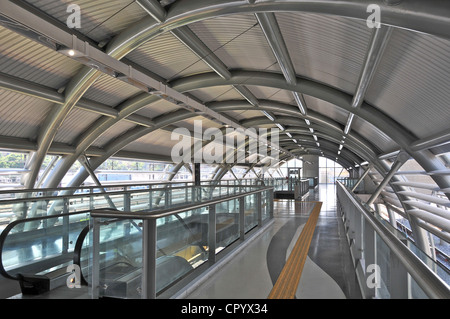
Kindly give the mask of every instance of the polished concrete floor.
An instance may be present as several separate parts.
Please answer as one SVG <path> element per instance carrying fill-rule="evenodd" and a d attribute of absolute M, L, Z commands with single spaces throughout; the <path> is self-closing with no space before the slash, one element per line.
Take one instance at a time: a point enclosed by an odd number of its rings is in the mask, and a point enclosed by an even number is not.
<path fill-rule="evenodd" d="M 296 295 L 296 299 L 360 299 L 361 295 L 357 283 L 348 245 L 345 236 L 342 221 L 336 212 L 336 191 L 334 185 L 320 185 L 316 191 L 310 190 L 310 194 L 301 202 L 290 200 L 279 200 L 274 203 L 274 223 L 261 235 L 252 241 L 245 250 L 237 254 L 234 258 L 196 289 L 184 297 L 188 299 L 262 299 L 267 298 L 283 267 L 314 205 L 313 201 L 319 201 L 323 202 L 321 211 L 298 287 Z"/>

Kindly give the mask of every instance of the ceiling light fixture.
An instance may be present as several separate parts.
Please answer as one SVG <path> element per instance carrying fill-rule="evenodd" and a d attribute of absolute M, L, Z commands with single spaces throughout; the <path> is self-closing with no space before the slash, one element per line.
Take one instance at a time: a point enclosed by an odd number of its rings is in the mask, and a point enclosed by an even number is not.
<path fill-rule="evenodd" d="M 264 111 L 261 112 L 270 120 L 273 121 L 275 120 L 274 117 L 271 116 L 268 112 Z"/>
<path fill-rule="evenodd" d="M 307 115 L 306 108 L 304 105 L 300 96 L 297 92 L 294 92 L 294 98 L 298 106 L 301 113 L 306 116 Z"/>
<path fill-rule="evenodd" d="M 354 118 L 354 114 L 352 113 L 350 113 L 350 114 L 347 121 L 344 131 L 344 133 L 346 136 L 349 132 L 351 128 L 352 123 Z"/>

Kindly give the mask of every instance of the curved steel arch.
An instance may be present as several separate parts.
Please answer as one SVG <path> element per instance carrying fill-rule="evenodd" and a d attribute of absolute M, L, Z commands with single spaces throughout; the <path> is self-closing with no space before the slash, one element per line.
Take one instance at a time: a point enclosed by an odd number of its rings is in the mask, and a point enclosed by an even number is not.
<path fill-rule="evenodd" d="M 227 14 L 286 11 L 299 11 L 336 14 L 349 17 L 363 18 L 367 15 L 364 9 L 367 7 L 367 3 L 356 3 L 349 1 L 340 2 L 340 10 L 336 12 L 334 8 L 329 7 L 328 1 L 318 1 L 314 3 L 294 1 L 267 1 L 263 3 L 249 4 L 243 1 L 230 3 L 225 1 L 211 1 L 207 4 L 203 2 L 187 2 L 175 3 L 167 14 L 166 20 L 156 24 L 152 18 L 144 19 L 115 38 L 107 47 L 107 53 L 118 59 L 123 57 L 140 45 L 155 37 L 162 31 L 169 31 L 199 20 L 221 16 Z M 416 18 L 413 26 L 408 18 L 397 20 L 391 18 L 399 13 L 398 8 L 383 6 L 387 17 L 392 19 L 391 25 L 410 28 L 420 31 L 428 29 L 427 33 L 435 33 L 447 28 L 441 28 L 441 26 L 448 26 L 448 20 L 443 12 L 448 12 L 448 7 L 437 1 L 435 5 L 438 9 L 422 6 L 419 1 L 412 1 L 415 3 L 402 6 L 402 17 L 411 16 Z M 66 98 L 66 102 L 60 110 L 42 130 L 41 133 L 48 131 L 61 124 L 70 109 L 96 79 L 98 73 L 94 70 L 84 68 L 68 87 Z M 42 158 L 46 153 L 46 147 L 53 140 L 54 134 L 45 135 L 47 143 L 40 143 L 38 154 Z M 429 164 L 430 160 L 425 160 L 423 166 L 434 170 L 439 163 Z M 416 13 L 412 10 L 405 10 L 405 8 L 421 8 L 422 11 L 428 14 Z M 448 179 L 444 177 L 437 177 L 441 183 L 448 183 Z M 39 158 L 34 162 L 39 164 Z M 436 27 L 437 22 L 440 27 Z"/>
<path fill-rule="evenodd" d="M 49 187 L 58 185 L 66 173 L 74 163 L 99 136 L 116 123 L 151 103 L 158 101 L 158 97 L 142 93 L 124 102 L 117 107 L 118 113 L 117 118 L 103 117 L 99 119 L 81 136 L 77 140 L 74 154 L 64 156 L 57 164 L 53 172 L 44 183 L 44 187 Z M 302 116 L 296 107 L 290 105 L 268 100 L 262 100 L 260 103 L 260 109 L 264 109 L 286 113 L 302 118 Z M 254 109 L 254 107 L 245 101 L 232 101 L 228 103 L 221 102 L 210 106 L 212 110 L 222 111 L 234 109 Z M 307 118 L 314 122 L 318 122 L 331 127 L 337 131 L 342 130 L 338 123 L 334 123 L 326 117 L 318 113 L 311 111 Z M 360 145 L 370 145 L 367 140 Z M 350 135 L 353 137 L 353 133 Z"/>
<path fill-rule="evenodd" d="M 323 145 L 327 145 L 327 149 L 331 152 L 331 151 L 335 151 L 336 157 L 338 157 L 337 152 L 339 147 L 339 143 L 335 143 L 337 139 L 329 139 L 327 135 L 323 134 L 321 139 L 319 142 L 321 146 L 316 148 L 321 149 Z M 290 145 L 299 147 L 289 138 L 280 138 L 280 145 L 282 144 L 285 148 L 289 149 L 286 145 Z M 358 156 L 349 155 L 348 161 L 351 163 L 350 166 L 354 166 L 354 163 L 360 163 L 364 161 Z M 309 145 L 315 147 L 317 142 L 308 136 L 308 140 L 302 140 L 302 146 Z M 269 124 L 262 118 L 260 119 L 251 121 L 252 125 Z M 340 152 L 346 154 L 348 153 L 344 149 Z M 282 143 L 283 141 L 286 142 L 286 141 L 289 143 Z M 351 153 L 356 154 L 352 150 Z M 289 150 L 293 152 L 292 148 Z M 351 156 L 352 160 L 349 159 Z"/>
<path fill-rule="evenodd" d="M 191 0 L 175 2 L 161 21 L 155 22 L 154 18 L 148 17 L 123 32 L 109 43 L 107 52 L 122 57 L 160 33 L 165 32 L 203 20 L 234 14 L 252 14 L 262 12 L 305 12 L 340 16 L 364 20 L 368 18 L 367 8 L 368 4 L 378 4 L 382 9 L 382 16 L 381 23 L 392 26 L 427 33 L 441 37 L 450 38 L 450 4 L 437 0 L 429 0 L 426 4 L 420 0 L 411 0 L 395 6 L 389 6 L 382 0 L 339 1 L 334 5 L 328 0 L 307 1 L 297 0 L 270 0 L 254 3 L 247 1 L 232 1 L 220 0 L 198 1 Z"/>
<path fill-rule="evenodd" d="M 377 154 L 367 147 L 362 147 L 357 143 L 363 143 L 358 139 L 356 143 L 351 139 L 347 138 L 344 145 L 343 149 L 347 149 L 359 157 L 359 158 L 364 159 L 362 162 L 367 161 L 372 161 L 369 159 L 377 158 Z M 317 136 L 328 140 L 334 143 L 339 146 L 342 140 L 336 136 L 334 136 L 329 133 L 323 133 L 319 131 L 315 131 Z M 298 130 L 294 128 L 289 128 L 290 132 L 296 133 Z M 300 134 L 304 133 L 300 129 Z M 358 165 L 362 163 L 356 162 Z"/>
<path fill-rule="evenodd" d="M 96 121 L 78 140 L 75 153 L 62 158 L 46 182 L 46 186 L 58 184 L 72 165 L 98 137 L 112 125 L 123 119 L 127 116 L 147 105 L 158 100 L 156 96 L 150 96 L 144 93 L 129 100 L 124 102 L 118 108 L 120 115 L 116 118 L 103 117 Z M 314 122 L 318 122 L 329 127 L 320 127 L 319 130 L 329 134 L 333 132 L 335 139 L 339 138 L 341 128 L 338 124 L 318 113 L 311 111 L 308 117 Z M 281 112 L 297 116 L 300 120 L 302 116 L 296 107 L 278 102 L 263 100 L 260 108 L 269 110 Z M 256 109 L 245 101 L 230 101 L 228 102 L 220 102 L 211 106 L 211 109 L 218 111 L 225 111 L 235 109 Z M 358 156 L 362 158 L 367 158 L 367 152 L 371 151 L 369 142 L 352 132 L 347 139 L 347 143 L 351 148 L 354 141 L 361 147 L 366 149 L 361 156 L 361 151 L 357 151 Z M 158 128 L 164 127 L 165 120 L 161 123 L 157 118 L 153 121 Z M 144 135 L 153 131 L 153 129 L 139 131 Z M 189 113 L 179 110 L 188 117 Z M 306 126 L 299 122 L 298 125 Z M 290 122 L 293 118 L 287 118 Z M 313 124 L 313 128 L 318 128 Z M 374 156 L 370 153 L 370 157 Z M 327 136 L 324 133 L 323 137 Z M 190 115 L 197 115 L 192 113 Z"/>
<path fill-rule="evenodd" d="M 361 107 L 356 109 L 351 107 L 352 96 L 335 88 L 307 79 L 299 79 L 297 85 L 289 85 L 281 74 L 256 71 L 233 71 L 231 80 L 224 80 L 212 73 L 193 76 L 177 80 L 172 83 L 173 88 L 187 92 L 195 89 L 193 88 L 205 88 L 214 86 L 244 84 L 249 85 L 264 86 L 298 92 L 315 97 L 333 104 L 338 107 L 355 114 L 373 125 L 389 137 L 408 153 L 427 171 L 445 170 L 445 165 L 430 152 L 426 150 L 422 151 L 413 151 L 410 146 L 417 139 L 406 129 L 389 117 L 374 107 L 364 102 Z M 441 188 L 446 188 L 450 187 L 450 176 L 445 176 L 433 175 L 432 177 Z M 446 195 L 450 198 L 450 194 Z"/>
<path fill-rule="evenodd" d="M 316 135 L 327 139 L 337 143 L 342 139 L 341 128 L 331 120 L 322 115 L 317 114 L 313 111 L 309 111 L 308 117 L 311 122 L 316 121 L 320 122 L 321 125 L 312 124 L 311 126 L 315 129 Z M 371 143 L 356 134 L 352 132 L 346 140 L 345 147 L 349 149 L 361 158 L 367 159 L 376 157 L 376 155 L 372 148 L 370 147 Z M 255 108 L 248 105 L 244 105 L 238 101 L 229 101 L 225 102 L 220 102 L 216 104 L 210 104 L 211 108 L 217 111 L 228 111 L 233 109 L 233 105 L 237 103 L 239 110 L 254 110 Z M 295 115 L 298 118 L 303 118 L 297 108 L 290 105 L 275 102 L 277 106 L 276 112 L 283 112 L 287 109 L 287 114 Z M 298 121 L 290 117 L 277 116 L 277 121 L 285 125 L 293 125 L 308 128 L 308 126 L 302 121 Z M 243 120 L 242 124 L 247 125 L 272 124 L 265 117 Z M 264 105 L 270 104 L 270 101 L 266 101 L 258 108 L 275 111 L 275 108 L 266 108 Z M 292 133 L 297 130 L 293 127 L 287 127 L 286 130 Z"/>
<path fill-rule="evenodd" d="M 353 165 L 348 161 L 344 159 L 341 156 L 336 162 L 336 158 L 333 153 L 327 150 L 324 150 L 323 152 L 323 156 L 319 150 L 317 150 L 317 154 L 312 154 L 313 155 L 315 155 L 327 158 L 337 163 L 343 167 L 344 169 L 349 170 L 347 169 Z M 296 153 L 302 156 L 303 155 L 311 155 L 311 154 L 312 153 L 307 153 L 300 151 L 298 151 L 294 153 Z"/>
<path fill-rule="evenodd" d="M 320 140 L 320 147 L 317 147 L 316 142 L 313 140 L 301 143 L 302 145 L 314 148 L 320 150 L 327 150 L 331 153 L 335 154 L 335 158 L 338 157 L 344 157 L 349 164 L 347 167 L 354 167 L 354 162 L 358 163 L 362 162 L 359 156 L 352 152 L 347 150 L 342 149 L 341 154 L 337 156 L 337 151 L 340 145 L 331 141 L 325 140 Z M 287 149 L 287 145 L 292 145 L 297 146 L 291 139 L 280 139 L 280 142 L 285 141 L 289 142 L 283 144 Z M 297 153 L 294 149 L 290 149 L 292 153 Z"/>
<path fill-rule="evenodd" d="M 430 0 L 425 7 L 422 1 L 414 0 L 396 7 L 385 7 L 382 1 L 361 1 L 357 3 L 353 1 L 339 1 L 340 9 L 336 11 L 337 6 L 329 6 L 329 1 L 267 1 L 255 3 L 250 3 L 246 1 L 224 1 L 212 0 L 208 2 L 200 1 L 192 1 L 176 2 L 168 13 L 166 22 L 155 25 L 153 19 L 147 19 L 139 26 L 147 28 L 139 30 L 134 27 L 131 35 L 121 44 L 121 37 L 128 35 L 124 34 L 115 39 L 108 48 L 110 55 L 120 59 L 133 49 L 150 39 L 149 35 L 155 36 L 161 32 L 177 28 L 180 26 L 211 17 L 221 16 L 226 14 L 285 11 L 301 11 L 328 14 L 338 14 L 344 16 L 365 19 L 367 14 L 365 10 L 368 3 L 378 2 L 386 9 L 383 22 L 397 26 L 409 28 L 442 36 L 449 37 L 450 29 L 448 5 L 444 5 L 442 1 Z M 33 162 L 33 168 L 30 183 L 32 183 L 50 146 L 58 129 L 68 114 L 88 88 L 98 79 L 99 75 L 97 71 L 85 67 L 70 83 L 66 89 L 65 102 L 61 107 L 55 107 L 48 121 L 40 131 L 38 139 L 39 148 Z M 160 127 L 137 128 L 129 132 L 111 144 L 107 153 L 110 154 L 140 134 L 145 134 Z M 439 169 L 439 164 L 430 152 L 411 153 L 426 170 L 434 170 Z M 374 114 L 379 124 L 377 109 L 365 110 L 364 106 L 359 112 L 369 118 Z M 399 138 L 403 142 L 398 144 L 411 152 L 408 142 L 408 135 L 402 133 Z M 448 188 L 449 180 L 445 177 L 435 177 L 439 186 L 446 185 Z M 77 151 L 81 150 L 90 138 L 85 138 L 78 144 Z M 325 89 L 322 94 L 328 94 Z M 151 22 L 153 27 L 148 27 Z M 374 126 L 381 128 L 378 124 Z M 93 134 L 94 130 L 89 133 Z M 399 17 L 403 19 L 395 19 Z"/>
<path fill-rule="evenodd" d="M 312 122 L 311 127 L 320 131 L 316 134 L 320 135 L 323 132 L 333 137 L 337 140 L 342 140 L 342 129 L 337 122 L 323 115 L 311 110 L 307 111 L 309 116 L 305 117 L 299 112 L 297 107 L 292 105 L 268 100 L 260 100 L 258 109 L 275 112 L 283 113 L 294 116 L 300 119 L 303 118 L 307 118 Z M 355 132 L 351 132 L 347 137 L 345 144 L 351 146 L 354 152 L 356 148 L 360 151 L 358 153 L 361 158 L 373 158 L 377 155 L 374 151 L 375 147 L 372 147 L 372 143 Z M 207 105 L 212 109 L 220 112 L 236 110 L 255 110 L 255 108 L 244 101 L 234 100 L 229 101 L 215 102 Z M 302 122 L 295 123 L 295 125 L 307 128 L 310 128 Z M 298 130 L 298 129 L 289 126 L 288 131 L 292 132 Z M 293 121 L 292 117 L 286 120 Z M 284 119 L 279 117 L 278 116 L 277 120 Z M 316 125 L 316 123 L 321 123 Z"/>
<path fill-rule="evenodd" d="M 177 121 L 189 118 L 198 115 L 184 110 L 180 110 L 172 113 L 166 114 L 154 119 L 155 127 L 147 128 L 138 128 L 127 133 L 111 143 L 106 149 L 105 153 L 101 158 L 96 158 L 91 161 L 91 166 L 98 167 L 102 163 L 108 158 L 125 146 L 130 143 L 139 138 L 165 126 L 172 124 Z M 74 179 L 70 184 L 70 186 L 76 186 L 82 183 L 87 176 L 87 174 L 85 178 L 79 177 L 78 182 Z M 65 159 L 70 158 L 74 161 L 79 157 L 75 155 L 71 155 Z M 352 162 L 348 161 L 349 166 L 353 166 Z M 62 176 L 60 171 L 58 178 Z M 323 134 L 324 138 L 328 135 Z M 173 113 L 177 113 L 175 117 Z M 348 141 L 352 143 L 350 138 Z M 70 167 L 66 166 L 66 170 Z M 364 158 L 368 158 L 365 155 Z M 297 110 L 297 115 L 299 114 Z M 322 133 L 317 133 L 320 135 Z M 359 155 L 357 156 L 364 157 Z"/>
<path fill-rule="evenodd" d="M 158 97 L 149 95 L 147 93 L 143 93 L 124 102 L 116 108 L 119 112 L 118 117 L 114 118 L 103 116 L 96 121 L 80 136 L 78 138 L 74 145 L 76 145 L 74 154 L 67 155 L 58 161 L 52 173 L 46 180 L 43 185 L 48 188 L 56 187 L 73 164 L 98 138 L 112 126 L 147 105 L 160 100 Z"/>

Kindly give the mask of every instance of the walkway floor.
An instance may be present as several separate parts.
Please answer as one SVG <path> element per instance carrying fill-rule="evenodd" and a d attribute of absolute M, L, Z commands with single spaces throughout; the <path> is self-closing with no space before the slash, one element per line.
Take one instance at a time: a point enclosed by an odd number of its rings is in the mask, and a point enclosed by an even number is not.
<path fill-rule="evenodd" d="M 336 191 L 334 185 L 320 185 L 316 191 L 311 191 L 302 203 L 291 200 L 279 200 L 274 203 L 274 223 L 268 228 L 266 232 L 256 238 L 242 251 L 195 290 L 188 295 L 186 299 L 266 299 L 274 285 L 314 206 L 313 200 L 323 202 L 322 207 L 296 294 L 296 299 L 339 299 L 343 298 L 354 299 L 361 298 L 344 231 L 342 221 L 336 212 Z"/>

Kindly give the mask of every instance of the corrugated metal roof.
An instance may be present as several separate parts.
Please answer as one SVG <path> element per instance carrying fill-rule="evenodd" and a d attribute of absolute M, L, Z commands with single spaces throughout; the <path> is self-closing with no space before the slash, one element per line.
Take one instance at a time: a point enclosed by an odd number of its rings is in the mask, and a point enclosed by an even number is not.
<path fill-rule="evenodd" d="M 126 151 L 143 152 L 152 154 L 171 156 L 172 147 L 177 144 L 180 140 L 171 140 L 171 132 L 163 130 L 158 130 L 148 134 L 126 146 L 123 150 Z"/>
<path fill-rule="evenodd" d="M 246 87 L 254 94 L 257 99 L 262 100 L 271 100 L 283 103 L 295 105 L 294 98 L 292 92 L 289 91 L 276 88 L 264 87 L 253 86 L 247 85 Z"/>
<path fill-rule="evenodd" d="M 371 32 L 363 21 L 333 16 L 286 12 L 276 14 L 277 19 L 297 74 L 338 88 L 350 94 L 354 94 L 365 56 Z"/>
<path fill-rule="evenodd" d="M 33 82 L 57 89 L 62 87 L 82 68 L 81 64 L 65 56 L 35 42 L 7 29 L 0 27 L 0 72 Z"/>
<path fill-rule="evenodd" d="M 0 136 L 8 136 L 26 138 L 32 140 L 36 140 L 37 138 L 38 130 L 51 108 L 53 104 L 47 101 L 35 98 L 10 91 L 0 89 Z"/>
<path fill-rule="evenodd" d="M 450 97 L 450 41 L 432 36 L 404 30 L 396 29 L 393 33 L 367 94 L 366 100 L 393 118 L 420 138 L 448 129 L 450 121 L 450 109 L 449 105 Z"/>
<path fill-rule="evenodd" d="M 161 100 L 158 101 L 147 106 L 147 107 L 143 108 L 137 112 L 135 113 L 137 114 L 152 119 L 156 117 L 165 113 L 171 112 L 180 108 L 174 104 L 161 99 Z"/>
<path fill-rule="evenodd" d="M 189 93 L 202 101 L 206 103 L 213 101 L 223 101 L 236 99 L 237 100 L 243 99 L 242 95 L 236 90 L 231 86 L 218 86 L 209 88 L 201 89 L 189 92 Z"/>
<path fill-rule="evenodd" d="M 448 128 L 450 91 L 448 85 L 450 78 L 450 41 L 405 30 L 394 30 L 384 56 L 366 96 L 366 100 L 419 137 L 425 137 Z M 277 12 L 275 14 L 297 74 L 334 87 L 350 94 L 354 94 L 368 47 L 371 30 L 365 26 L 365 21 L 336 16 L 294 12 Z M 196 22 L 188 26 L 213 52 L 230 69 L 252 69 L 281 72 L 271 48 L 258 23 L 254 14 L 235 14 Z M 27 80 L 57 89 L 65 85 L 79 70 L 81 65 L 68 58 L 4 28 L 0 28 L 0 63 L 1 71 Z M 98 42 L 114 35 L 148 15 L 135 1 L 103 0 L 94 1 L 84 0 L 28 0 L 29 3 L 62 23 L 66 22 L 68 4 L 78 4 L 82 10 L 82 27 L 79 31 Z M 205 72 L 211 72 L 211 68 L 173 35 L 166 31 L 130 53 L 128 59 L 169 81 L 177 78 Z M 114 107 L 141 91 L 136 88 L 104 74 L 82 97 Z M 66 143 L 72 142 L 100 116 L 80 109 L 74 109 L 64 123 L 57 135 L 55 141 Z M 382 152 L 398 148 L 396 144 L 378 129 L 357 117 L 352 129 L 377 145 Z M 205 103 L 228 100 L 243 100 L 242 96 L 230 85 L 195 90 L 189 93 Z M 14 108 L 8 104 L 31 103 L 48 111 L 51 104 L 17 94 L 2 92 L 6 102 L 1 103 L 3 119 L 16 119 L 23 110 L 22 106 Z M 309 108 L 344 125 L 349 112 L 312 97 L 304 97 Z M 291 92 L 268 87 L 247 86 L 257 99 L 265 99 L 295 105 Z M 43 121 L 43 117 L 29 118 L 23 114 L 30 126 L 22 132 L 10 122 L 1 127 L 4 135 L 30 136 Z M 140 115 L 152 118 L 179 108 L 162 100 L 138 111 Z M 96 146 L 102 146 L 112 139 L 132 128 L 134 124 L 122 121 L 115 125 L 96 141 Z M 237 120 L 247 119 L 261 115 L 259 111 L 227 111 Z M 190 124 L 189 119 L 179 124 Z"/>
<path fill-rule="evenodd" d="M 113 125 L 100 136 L 96 139 L 96 140 L 92 145 L 92 146 L 103 147 L 113 140 L 114 139 L 123 134 L 129 130 L 135 127 L 136 127 L 136 125 L 130 122 L 124 121 L 120 121 Z"/>
<path fill-rule="evenodd" d="M 190 27 L 198 36 L 224 63 L 228 68 L 233 69 L 238 68 L 280 71 L 275 57 L 261 29 L 258 25 L 254 15 L 234 15 L 211 19 L 206 20 L 192 24 Z"/>
<path fill-rule="evenodd" d="M 195 54 L 174 36 L 170 33 L 165 33 L 143 45 L 126 56 L 128 59 L 138 64 L 165 79 L 170 80 L 174 78 L 206 72 L 210 72 L 211 68 L 207 65 Z"/>
<path fill-rule="evenodd" d="M 76 138 L 84 133 L 101 115 L 95 113 L 82 110 L 83 109 L 74 108 L 63 123 L 58 132 L 54 141 L 69 144 L 73 144 Z"/>
<path fill-rule="evenodd" d="M 141 7 L 132 0 L 120 0 L 61 0 L 57 1 L 53 0 L 28 0 L 27 2 L 54 18 L 65 24 L 70 14 L 67 11 L 68 6 L 72 4 L 80 6 L 81 12 L 81 27 L 78 31 L 92 39 L 98 42 L 112 37 L 133 23 L 148 15 Z"/>
<path fill-rule="evenodd" d="M 308 108 L 322 114 L 327 117 L 331 120 L 335 121 L 345 126 L 349 113 L 349 112 L 343 109 L 339 108 L 332 104 L 327 102 L 307 95 L 303 95 Z"/>
<path fill-rule="evenodd" d="M 360 135 L 377 147 L 381 152 L 386 153 L 392 152 L 398 150 L 398 145 L 390 138 L 380 130 L 368 122 L 356 116 L 355 115 L 352 126 L 352 130 L 356 131 Z"/>
<path fill-rule="evenodd" d="M 102 75 L 87 91 L 83 97 L 97 102 L 112 106 L 116 106 L 125 100 L 142 91 L 139 89 L 129 84 L 112 77 L 108 75 Z"/>

